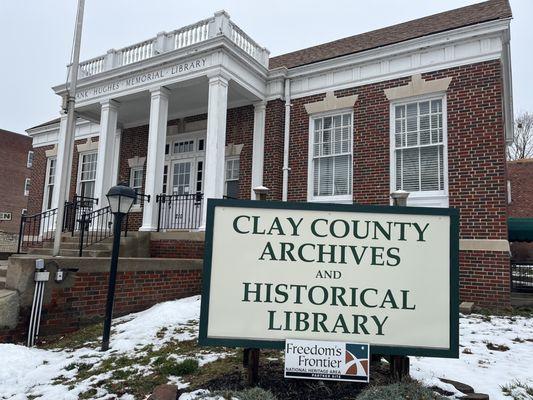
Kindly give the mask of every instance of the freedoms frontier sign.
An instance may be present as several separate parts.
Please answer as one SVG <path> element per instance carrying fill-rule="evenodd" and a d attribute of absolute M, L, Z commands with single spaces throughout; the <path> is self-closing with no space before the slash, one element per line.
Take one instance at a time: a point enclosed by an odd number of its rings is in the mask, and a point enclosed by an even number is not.
<path fill-rule="evenodd" d="M 267 202 L 209 199 L 199 344 L 259 348 L 283 348 L 285 339 L 322 340 L 371 343 L 372 353 L 383 354 L 458 357 L 458 214 L 456 210 L 406 207 L 359 206 L 307 203 Z"/>

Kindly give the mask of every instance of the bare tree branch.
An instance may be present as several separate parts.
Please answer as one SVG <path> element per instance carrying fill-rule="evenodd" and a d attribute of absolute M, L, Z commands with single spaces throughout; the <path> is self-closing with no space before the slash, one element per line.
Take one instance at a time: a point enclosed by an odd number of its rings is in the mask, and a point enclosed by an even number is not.
<path fill-rule="evenodd" d="M 521 112 L 515 119 L 512 145 L 508 146 L 507 150 L 508 160 L 516 160 L 520 159 L 533 158 L 533 114 L 526 112 Z"/>

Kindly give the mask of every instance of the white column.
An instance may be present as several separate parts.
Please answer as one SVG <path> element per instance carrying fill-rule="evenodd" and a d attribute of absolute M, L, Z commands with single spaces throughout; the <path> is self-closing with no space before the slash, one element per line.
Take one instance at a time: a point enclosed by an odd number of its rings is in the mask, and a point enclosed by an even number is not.
<path fill-rule="evenodd" d="M 255 200 L 258 197 L 252 188 L 263 186 L 264 156 L 265 121 L 265 116 L 266 102 L 263 101 L 258 103 L 254 104 L 254 121 L 253 140 L 252 163 L 251 190 L 251 199 Z"/>
<path fill-rule="evenodd" d="M 151 201 L 144 204 L 143 213 L 143 222 L 140 231 L 153 231 L 157 230 L 158 218 L 157 205 L 155 201 L 156 195 L 160 193 L 162 189 L 167 125 L 169 99 L 170 91 L 163 87 L 151 90 L 151 98 L 147 158 L 145 178 L 145 194 L 151 195 Z"/>
<path fill-rule="evenodd" d="M 228 84 L 228 80 L 220 74 L 210 77 L 209 82 L 207 130 L 206 139 L 205 173 L 204 184 L 204 196 L 202 214 L 202 221 L 201 228 L 205 227 L 207 210 L 207 199 L 212 198 L 222 198 L 224 190 L 225 158 L 227 104 Z"/>
<path fill-rule="evenodd" d="M 59 198 L 60 188 L 63 183 L 67 189 L 70 185 L 70 179 L 69 175 L 71 170 L 72 158 L 72 148 L 68 155 L 65 143 L 65 138 L 67 122 L 67 114 L 61 114 L 60 124 L 59 129 L 56 162 L 55 175 L 54 179 L 55 183 L 53 190 L 52 204 L 52 208 L 58 208 L 60 202 Z M 63 169 L 63 166 L 67 166 L 70 165 L 70 168 Z M 68 189 L 66 192 L 66 196 L 68 196 Z M 65 197 L 62 201 L 66 201 Z"/>
<path fill-rule="evenodd" d="M 101 103 L 101 109 L 100 128 L 95 186 L 95 197 L 99 199 L 98 208 L 107 206 L 106 194 L 110 188 L 114 185 L 113 178 L 117 124 L 118 112 L 119 103 L 113 100 L 106 100 Z"/>

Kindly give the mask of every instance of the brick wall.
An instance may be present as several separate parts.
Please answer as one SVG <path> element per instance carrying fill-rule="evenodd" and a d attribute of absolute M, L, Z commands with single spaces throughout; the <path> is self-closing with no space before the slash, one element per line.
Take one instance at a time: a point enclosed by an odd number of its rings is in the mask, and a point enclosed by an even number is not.
<path fill-rule="evenodd" d="M 204 241 L 184 240 L 150 240 L 150 257 L 157 258 L 172 258 L 195 259 L 203 259 L 205 243 Z"/>
<path fill-rule="evenodd" d="M 34 153 L 33 165 L 31 175 L 30 195 L 28 199 L 28 214 L 31 215 L 42 212 L 42 205 L 46 173 L 47 162 L 46 151 L 53 149 L 53 144 L 48 146 L 39 147 L 33 149 Z"/>
<path fill-rule="evenodd" d="M 501 99 L 502 93 L 500 61 L 490 61 L 481 63 L 424 74 L 423 79 L 428 80 L 453 77 L 447 93 L 448 123 L 448 165 L 450 206 L 458 208 L 461 214 L 461 238 L 507 239 L 506 173 L 505 148 Z M 389 205 L 390 180 L 389 125 L 390 104 L 385 96 L 384 89 L 407 84 L 409 77 L 334 92 L 338 96 L 359 95 L 354 107 L 354 164 L 353 197 L 355 203 Z M 324 99 L 325 93 L 293 100 L 291 115 L 291 125 L 289 199 L 295 201 L 305 201 L 307 197 L 307 186 L 309 117 L 303 105 Z"/>
<path fill-rule="evenodd" d="M 421 78 L 428 80 L 453 77 L 447 95 L 449 203 L 460 211 L 460 237 L 466 239 L 507 239 L 507 212 L 505 142 L 502 105 L 502 80 L 500 62 L 495 60 L 423 74 Z M 358 99 L 354 106 L 354 146 L 353 201 L 360 204 L 389 204 L 390 181 L 389 122 L 390 104 L 383 89 L 405 85 L 410 81 L 410 76 L 398 79 L 336 91 L 338 97 L 358 94 Z M 509 255 L 504 252 L 497 253 L 485 252 L 461 252 L 461 297 L 465 300 L 474 298 L 477 304 L 500 306 L 507 306 L 509 302 Z M 321 100 L 325 97 L 325 93 L 292 100 L 291 121 L 289 201 L 307 201 L 309 117 L 303 105 Z M 466 285 L 464 281 L 467 276 L 478 283 Z"/>
<path fill-rule="evenodd" d="M 526 159 L 508 162 L 507 166 L 508 170 L 508 180 L 510 181 L 511 189 L 511 202 L 509 205 L 509 217 L 533 217 L 533 159 Z"/>
<path fill-rule="evenodd" d="M 244 199 L 249 199 L 251 194 L 252 151 L 253 143 L 254 110 L 253 105 L 246 106 L 227 110 L 226 139 L 226 145 L 231 144 L 244 144 L 240 155 L 239 186 L 239 198 Z"/>
<path fill-rule="evenodd" d="M 509 217 L 522 218 L 533 218 L 533 159 L 526 159 L 508 162 L 507 166 L 508 178 L 510 182 L 511 192 L 511 201 L 508 207 L 509 213 Z M 515 242 L 511 244 L 511 252 L 513 261 L 528 262 L 533 262 L 533 243 L 519 242 Z"/>
<path fill-rule="evenodd" d="M 2 162 L 2 169 L 0 175 L 0 212 L 7 212 L 11 213 L 11 220 L 0 220 L 0 231 L 11 233 L 18 233 L 20 224 L 20 218 L 22 209 L 27 208 L 28 197 L 24 195 L 24 191 L 25 179 L 31 177 L 31 171 L 27 166 L 28 153 L 31 149 L 31 145 L 32 141 L 30 137 L 0 129 L 0 159 Z"/>
<path fill-rule="evenodd" d="M 84 325 L 102 320 L 105 312 L 108 278 L 108 261 L 95 259 L 86 261 L 72 259 L 67 262 L 69 267 L 80 267 L 79 272 L 69 274 L 66 281 L 60 284 L 50 281 L 46 285 L 40 333 L 43 336 L 73 331 Z M 166 262 L 149 262 L 140 260 L 129 261 L 130 265 L 125 265 L 125 261 L 121 261 L 117 277 L 116 294 L 113 313 L 115 317 L 143 310 L 161 302 L 201 294 L 201 263 L 196 261 Z M 27 330 L 31 308 L 31 296 L 24 296 L 25 300 L 22 307 L 17 328 L 12 330 L 0 329 L 0 342 L 9 342 L 22 339 Z M 32 294 L 33 283 L 26 288 L 26 294 Z"/>
<path fill-rule="evenodd" d="M 498 307 L 503 308 L 510 306 L 510 290 L 509 259 L 508 253 L 504 252 L 472 251 L 460 251 L 460 295 L 461 301 L 469 301 L 473 302 L 478 306 L 490 308 Z"/>
<path fill-rule="evenodd" d="M 263 184 L 270 189 L 268 196 L 269 199 L 278 200 L 282 200 L 283 164 L 284 138 L 285 110 L 285 106 L 283 100 L 273 100 L 268 102 L 266 107 L 265 128 L 265 141 L 264 145 L 265 151 L 264 163 Z"/>

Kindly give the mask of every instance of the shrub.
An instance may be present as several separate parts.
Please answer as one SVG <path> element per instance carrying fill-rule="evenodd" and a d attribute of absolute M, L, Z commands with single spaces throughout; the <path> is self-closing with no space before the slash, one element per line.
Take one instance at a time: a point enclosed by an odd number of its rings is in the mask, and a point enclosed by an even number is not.
<path fill-rule="evenodd" d="M 371 386 L 363 391 L 357 398 L 357 400 L 387 400 L 398 399 L 421 400 L 436 400 L 447 399 L 439 395 L 415 382 L 408 382 L 406 383 L 396 383 L 383 386 Z"/>

